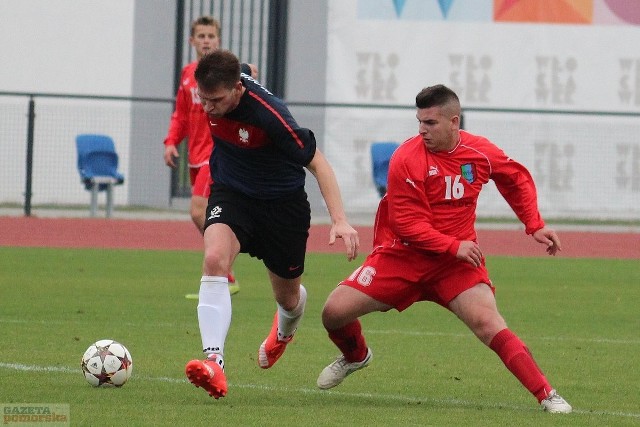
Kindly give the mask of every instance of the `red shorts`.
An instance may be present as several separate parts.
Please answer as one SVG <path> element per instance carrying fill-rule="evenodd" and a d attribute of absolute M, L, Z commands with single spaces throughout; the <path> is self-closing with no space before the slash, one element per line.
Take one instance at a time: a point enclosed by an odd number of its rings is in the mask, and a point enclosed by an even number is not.
<path fill-rule="evenodd" d="M 487 283 L 495 293 L 483 259 L 481 267 L 475 267 L 448 254 L 432 255 L 414 249 L 397 241 L 395 245 L 378 247 L 365 259 L 364 263 L 345 280 L 340 283 L 358 290 L 379 301 L 392 306 L 401 312 L 417 301 L 431 301 L 446 307 L 451 300 L 464 291 L 480 283 Z"/>
<path fill-rule="evenodd" d="M 192 188 L 192 196 L 198 196 L 208 198 L 210 194 L 210 188 L 212 181 L 210 174 L 210 168 L 208 164 L 197 168 L 189 168 L 190 176 L 190 180 Z"/>

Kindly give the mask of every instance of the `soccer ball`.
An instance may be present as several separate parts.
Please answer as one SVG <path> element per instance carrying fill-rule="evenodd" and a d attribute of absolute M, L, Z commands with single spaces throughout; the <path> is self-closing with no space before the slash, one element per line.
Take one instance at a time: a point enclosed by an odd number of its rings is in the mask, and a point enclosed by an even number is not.
<path fill-rule="evenodd" d="M 132 358 L 130 353 L 125 346 L 116 341 L 108 339 L 104 339 L 96 342 L 87 349 L 82 357 L 81 366 L 83 374 L 88 383 L 95 387 L 104 386 L 113 386 L 120 387 L 125 384 L 132 374 Z"/>

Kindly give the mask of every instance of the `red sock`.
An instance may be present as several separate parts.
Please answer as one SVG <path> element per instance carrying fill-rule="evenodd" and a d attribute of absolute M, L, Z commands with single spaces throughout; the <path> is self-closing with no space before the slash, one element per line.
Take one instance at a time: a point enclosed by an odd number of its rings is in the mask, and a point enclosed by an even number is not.
<path fill-rule="evenodd" d="M 537 365 L 528 349 L 520 339 L 507 328 L 498 333 L 492 340 L 489 346 L 498 355 L 509 370 L 522 384 L 526 388 L 537 398 L 539 402 L 546 398 L 548 394 L 552 389 L 546 378 Z"/>
<path fill-rule="evenodd" d="M 340 350 L 348 362 L 352 363 L 364 360 L 367 354 L 367 346 L 362 331 L 361 324 L 357 318 L 356 320 L 342 327 L 328 332 L 329 337 L 332 341 Z"/>

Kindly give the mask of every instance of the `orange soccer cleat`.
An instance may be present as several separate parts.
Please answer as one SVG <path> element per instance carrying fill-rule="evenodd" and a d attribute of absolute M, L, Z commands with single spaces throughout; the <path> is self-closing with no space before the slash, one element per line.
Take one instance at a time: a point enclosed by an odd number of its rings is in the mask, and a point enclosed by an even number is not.
<path fill-rule="evenodd" d="M 205 361 L 197 360 L 192 360 L 188 362 L 185 368 L 186 375 L 190 382 L 196 386 L 204 389 L 208 394 L 216 399 L 223 397 L 227 394 L 227 380 L 223 368 L 219 363 L 218 355 L 211 355 Z"/>
<path fill-rule="evenodd" d="M 288 343 L 292 341 L 293 335 L 287 337 L 281 338 L 278 337 L 278 313 L 276 312 L 271 330 L 268 336 L 261 345 L 258 352 L 258 363 L 261 368 L 267 369 L 274 365 L 284 352 Z"/>

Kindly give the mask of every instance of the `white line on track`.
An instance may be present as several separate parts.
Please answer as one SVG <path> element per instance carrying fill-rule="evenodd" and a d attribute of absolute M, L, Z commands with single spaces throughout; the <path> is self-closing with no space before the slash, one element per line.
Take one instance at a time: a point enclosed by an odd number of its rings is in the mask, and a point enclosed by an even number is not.
<path fill-rule="evenodd" d="M 401 395 L 372 393 L 348 393 L 337 391 L 324 391 L 316 389 L 302 388 L 294 389 L 286 387 L 274 387 L 265 385 L 253 384 L 229 383 L 230 387 L 277 392 L 283 392 L 300 393 L 314 395 L 329 395 L 373 399 L 389 401 L 412 402 L 430 402 L 460 407 L 466 407 L 505 408 L 514 410 L 525 411 L 539 410 L 538 408 L 526 407 L 517 405 L 493 404 L 456 399 L 436 399 L 429 397 L 414 397 Z M 42 366 L 0 362 L 0 369 L 4 369 L 28 372 L 58 372 L 79 375 L 81 370 L 62 366 Z M 631 413 L 615 411 L 596 411 L 574 409 L 573 412 L 577 414 L 609 416 L 640 419 L 640 413 Z M 187 383 L 187 380 L 167 377 L 152 377 L 136 375 L 136 379 L 144 381 L 176 383 Z"/>

